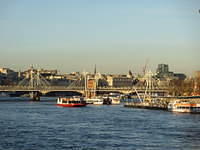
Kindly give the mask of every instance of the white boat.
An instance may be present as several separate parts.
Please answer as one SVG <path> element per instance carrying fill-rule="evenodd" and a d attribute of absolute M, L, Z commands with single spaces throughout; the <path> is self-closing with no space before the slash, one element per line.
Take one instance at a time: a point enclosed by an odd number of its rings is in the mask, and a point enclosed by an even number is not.
<path fill-rule="evenodd" d="M 91 98 L 85 98 L 87 104 L 101 105 L 103 104 L 103 98 L 95 97 Z"/>
<path fill-rule="evenodd" d="M 175 112 L 191 113 L 200 113 L 200 104 L 194 103 L 187 101 L 175 100 L 177 101 L 172 102 L 168 104 L 168 111 Z"/>
<path fill-rule="evenodd" d="M 116 93 L 110 93 L 108 96 L 109 100 L 110 98 L 111 104 L 115 105 L 116 104 L 120 104 L 120 94 Z"/>
<path fill-rule="evenodd" d="M 68 107 L 83 107 L 87 105 L 85 101 L 82 97 L 73 96 L 71 97 L 59 97 L 57 100 L 57 106 Z"/>
<path fill-rule="evenodd" d="M 120 98 L 118 97 L 109 97 L 110 101 L 111 99 L 111 104 L 116 105 L 116 104 L 120 104 Z"/>

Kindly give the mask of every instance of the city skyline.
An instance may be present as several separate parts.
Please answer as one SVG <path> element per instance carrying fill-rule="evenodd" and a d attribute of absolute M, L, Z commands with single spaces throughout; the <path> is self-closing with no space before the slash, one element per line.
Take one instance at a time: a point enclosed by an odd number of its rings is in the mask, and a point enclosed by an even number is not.
<path fill-rule="evenodd" d="M 200 29 L 199 31 L 200 21 L 199 7 L 200 2 L 196 0 L 186 1 L 188 0 L 171 0 L 163 2 L 156 0 L 153 3 L 146 0 L 142 1 L 113 1 L 115 0 L 107 1 L 43 1 L 9 1 L 2 0 L 0 4 L 0 62 L 1 67 L 6 67 L 18 70 L 22 70 L 26 69 L 33 64 L 35 66 L 39 68 L 56 69 L 63 72 L 85 71 L 93 71 L 95 63 L 97 66 L 97 71 L 104 73 L 124 73 L 130 70 L 136 73 L 140 73 L 147 62 L 148 68 L 155 72 L 158 64 L 169 64 L 170 71 L 186 73 L 187 75 L 191 75 L 195 71 L 200 69 L 199 57 L 200 53 L 199 49 L 200 45 L 199 41 Z"/>

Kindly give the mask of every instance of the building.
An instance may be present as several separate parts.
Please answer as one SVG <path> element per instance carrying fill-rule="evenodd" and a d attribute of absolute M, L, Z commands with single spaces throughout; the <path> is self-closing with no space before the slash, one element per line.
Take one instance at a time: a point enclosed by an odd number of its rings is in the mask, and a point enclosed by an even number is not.
<path fill-rule="evenodd" d="M 107 76 L 107 81 L 109 86 L 112 87 L 128 87 L 132 86 L 133 82 L 133 79 L 131 78 L 129 78 L 125 76 L 115 76 L 109 75 L 111 76 Z"/>
<path fill-rule="evenodd" d="M 5 74 L 9 74 L 14 72 L 14 71 L 8 68 L 0 68 L 0 73 Z"/>
<path fill-rule="evenodd" d="M 184 80 L 186 79 L 186 75 L 182 73 L 178 73 L 170 72 L 169 70 L 169 66 L 166 64 L 159 64 L 157 69 L 156 72 L 156 77 L 161 80 Z"/>
<path fill-rule="evenodd" d="M 156 71 L 157 75 L 156 74 L 157 78 L 158 78 L 162 80 L 168 79 L 172 79 L 174 77 L 174 73 L 169 71 L 169 66 L 166 64 L 158 64 L 158 67 Z"/>
<path fill-rule="evenodd" d="M 156 69 L 157 74 L 164 73 L 168 73 L 169 71 L 169 66 L 166 64 L 158 64 L 158 66 L 157 71 Z"/>
<path fill-rule="evenodd" d="M 40 73 L 43 77 L 56 76 L 58 72 L 57 70 L 48 70 L 43 69 L 39 70 Z"/>
<path fill-rule="evenodd" d="M 194 81 L 193 94 L 192 95 L 196 96 L 200 96 L 200 71 L 196 71 L 194 74 Z"/>
<path fill-rule="evenodd" d="M 0 73 L 0 84 L 1 86 L 4 82 L 4 81 L 6 78 L 5 74 Z"/>
<path fill-rule="evenodd" d="M 1 79 L 0 84 L 7 85 L 16 85 L 18 81 L 18 72 L 16 72 L 8 68 L 0 68 L 0 75 L 1 73 L 0 81 Z"/>
<path fill-rule="evenodd" d="M 179 80 L 185 80 L 186 79 L 186 75 L 182 73 L 174 73 L 174 77 Z"/>
<path fill-rule="evenodd" d="M 195 71 L 194 76 L 196 78 L 200 79 L 200 71 Z"/>

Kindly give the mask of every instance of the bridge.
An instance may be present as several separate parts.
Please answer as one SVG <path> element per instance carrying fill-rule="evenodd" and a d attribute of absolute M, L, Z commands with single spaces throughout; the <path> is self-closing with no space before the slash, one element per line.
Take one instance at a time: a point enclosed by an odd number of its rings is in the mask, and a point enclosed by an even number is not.
<path fill-rule="evenodd" d="M 120 87 L 99 87 L 96 83 L 96 79 L 93 79 L 94 83 L 91 82 L 93 80 L 90 80 L 87 84 L 87 81 L 89 81 L 89 77 L 88 79 L 87 74 L 85 78 L 72 82 L 69 86 L 52 86 L 45 78 L 40 75 L 40 71 L 32 68 L 30 70 L 30 76 L 27 78 L 25 78 L 21 81 L 20 81 L 18 85 L 10 86 L 0 86 L 0 92 L 28 92 L 33 100 L 39 100 L 41 94 L 44 95 L 51 92 L 75 92 L 87 96 L 88 92 L 90 95 L 98 93 L 109 93 L 114 92 L 126 94 L 139 92 L 137 93 L 146 93 L 148 87 L 148 92 L 155 93 L 162 93 L 162 95 L 167 94 L 168 92 L 168 88 L 166 87 L 159 87 L 149 88 L 148 85 L 150 85 L 151 84 L 147 84 L 147 86 L 138 86 Z"/>
<path fill-rule="evenodd" d="M 82 94 L 83 96 L 86 90 L 84 87 L 77 87 L 59 86 L 42 86 L 38 87 L 24 86 L 0 86 L 0 92 L 38 92 L 44 95 L 51 92 L 76 92 Z M 146 87 L 98 87 L 94 90 L 98 93 L 98 92 L 103 93 L 108 93 L 115 92 L 124 94 L 135 93 L 137 89 L 138 94 L 139 93 L 145 93 L 146 89 Z M 162 88 L 156 88 L 148 90 L 149 92 L 154 93 L 168 93 L 168 88 L 164 87 L 160 87 Z"/>

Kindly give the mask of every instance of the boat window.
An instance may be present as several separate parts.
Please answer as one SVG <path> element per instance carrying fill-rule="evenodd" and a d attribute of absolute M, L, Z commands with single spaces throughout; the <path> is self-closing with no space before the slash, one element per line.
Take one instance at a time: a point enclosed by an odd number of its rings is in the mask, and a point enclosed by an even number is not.
<path fill-rule="evenodd" d="M 178 106 L 177 109 L 190 109 L 190 107 L 188 107 Z"/>

